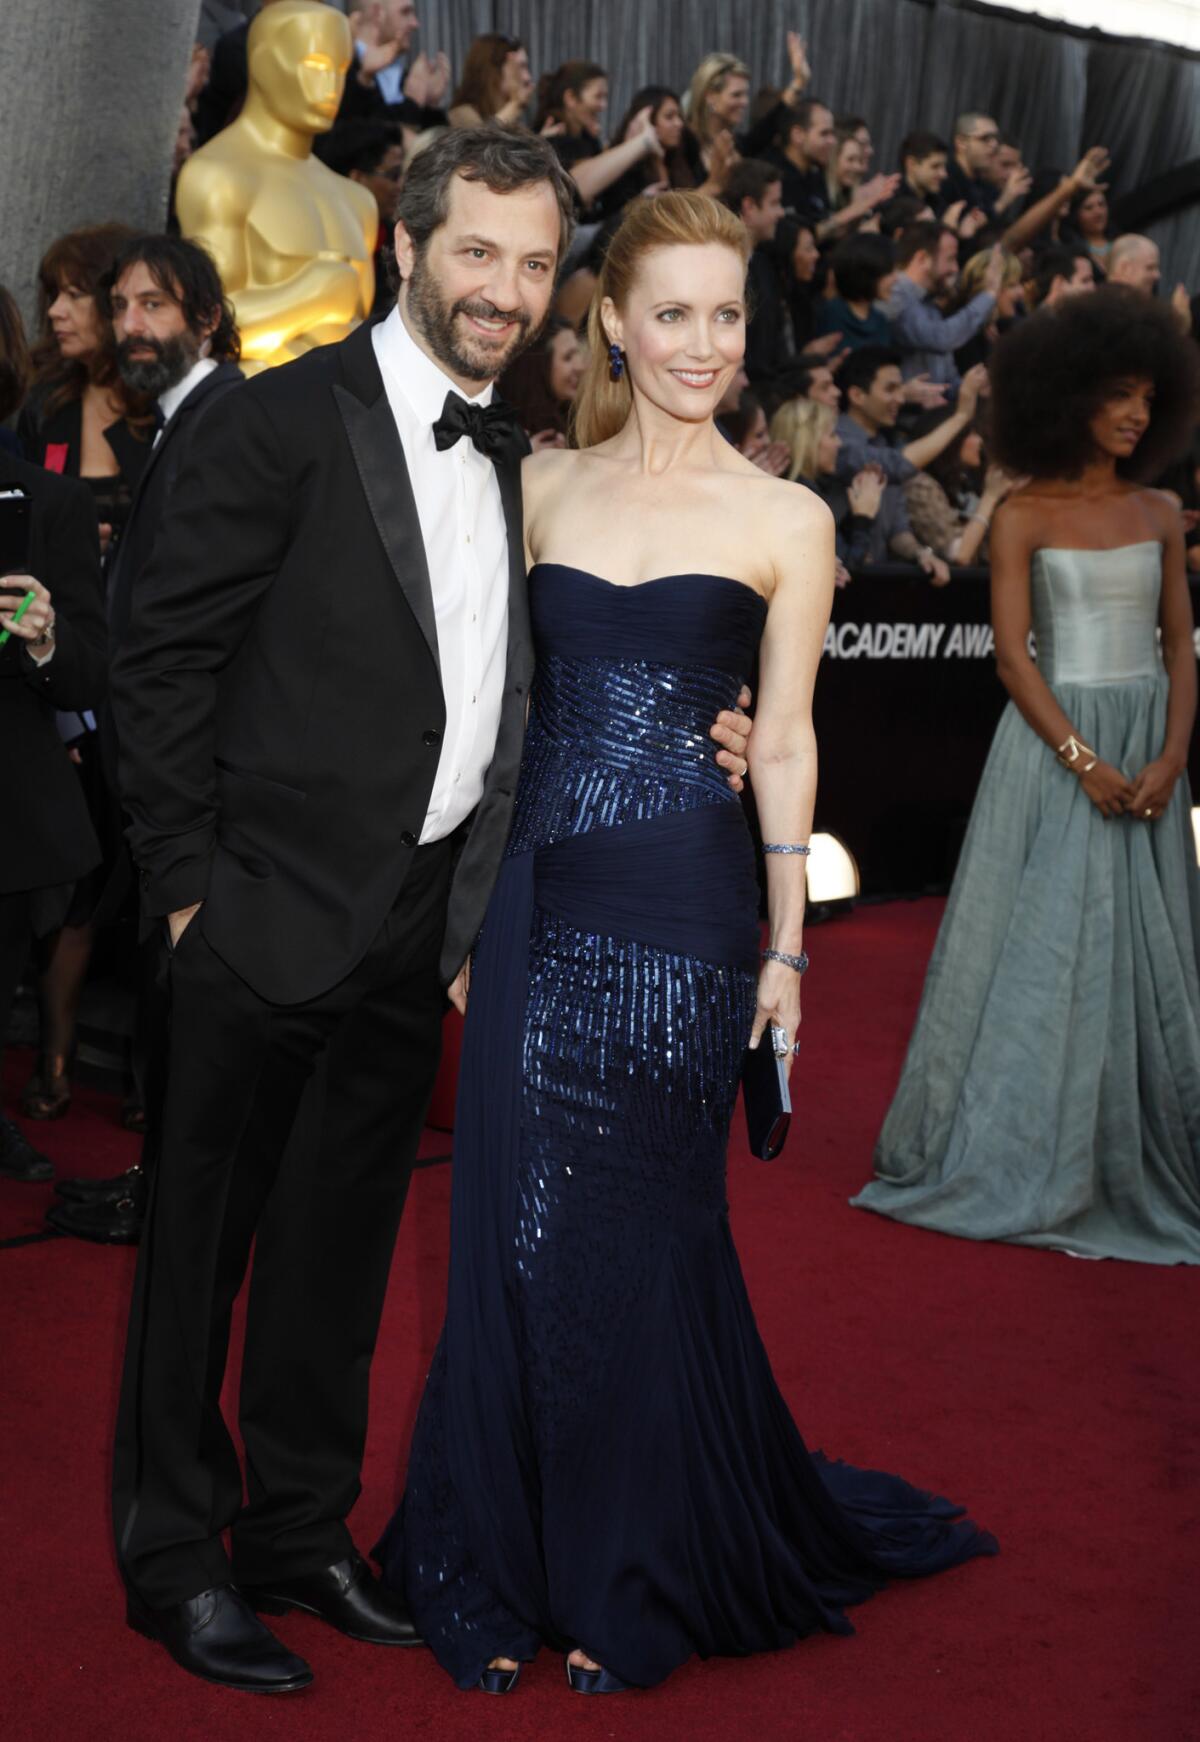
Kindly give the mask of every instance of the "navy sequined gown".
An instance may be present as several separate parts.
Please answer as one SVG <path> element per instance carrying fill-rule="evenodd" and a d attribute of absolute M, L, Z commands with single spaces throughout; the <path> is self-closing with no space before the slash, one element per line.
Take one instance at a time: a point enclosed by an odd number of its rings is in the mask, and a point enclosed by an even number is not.
<path fill-rule="evenodd" d="M 460 1686 L 470 1688 L 493 1656 L 529 1660 L 541 1644 L 584 1649 L 627 1683 L 653 1686 L 690 1655 L 739 1654 L 785 1646 L 815 1629 L 852 1632 L 843 1612 L 895 1575 L 929 1573 L 996 1546 L 955 1508 L 894 1478 L 810 1456 L 772 1379 L 731 1240 L 724 1183 L 727 1138 L 755 1002 L 758 898 L 750 837 L 707 735 L 718 710 L 733 705 L 765 624 L 765 603 L 748 587 L 724 577 L 682 574 L 627 588 L 559 564 L 537 564 L 529 578 L 538 667 L 512 838 L 484 925 L 473 971 L 456 1120 L 448 1313 L 417 1420 L 404 1502 L 375 1553 L 441 1663 Z"/>

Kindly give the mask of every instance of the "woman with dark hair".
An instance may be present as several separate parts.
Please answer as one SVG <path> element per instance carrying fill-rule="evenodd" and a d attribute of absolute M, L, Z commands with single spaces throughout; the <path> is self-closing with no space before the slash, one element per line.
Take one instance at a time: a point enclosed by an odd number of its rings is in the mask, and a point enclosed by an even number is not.
<path fill-rule="evenodd" d="M 651 154 L 621 176 L 603 195 L 600 203 L 607 216 L 620 211 L 634 198 L 664 184 L 674 188 L 694 188 L 716 195 L 720 190 L 708 180 L 698 141 L 685 124 L 678 95 L 667 87 L 649 84 L 635 93 L 614 137 L 621 143 L 635 136 L 647 111 L 662 150 L 661 158 Z"/>
<path fill-rule="evenodd" d="M 629 123 L 620 142 L 606 150 L 602 138 L 602 125 L 608 98 L 608 78 L 603 66 L 583 60 L 572 60 L 539 81 L 535 131 L 544 134 L 577 186 L 584 222 L 599 222 L 605 214 L 600 198 L 624 176 L 650 160 L 653 170 L 650 181 L 661 181 L 665 150 L 653 122 L 651 105 L 646 105 Z"/>
<path fill-rule="evenodd" d="M 110 325 L 96 304 L 100 282 L 121 247 L 137 233 L 130 227 L 114 222 L 72 232 L 54 242 L 38 266 L 40 335 L 33 349 L 34 381 L 17 429 L 28 456 L 49 470 L 83 479 L 96 501 L 103 549 L 120 529 L 150 451 L 153 426 L 146 407 L 133 405 L 119 379 Z"/>
<path fill-rule="evenodd" d="M 1079 239 L 1088 252 L 1098 279 L 1106 277 L 1113 239 L 1110 210 L 1106 195 L 1102 187 L 1082 187 L 1071 199 L 1065 228 Z"/>
<path fill-rule="evenodd" d="M 142 408 L 120 381 L 111 326 L 102 304 L 102 281 L 119 251 L 137 232 L 115 222 L 83 229 L 57 239 L 39 265 L 39 313 L 42 332 L 33 352 L 34 382 L 18 423 L 18 434 L 28 456 L 50 471 L 82 479 L 95 503 L 102 554 L 119 535 L 150 451 L 153 427 L 148 400 Z M 92 917 L 105 880 L 102 868 L 74 885 L 59 928 L 45 930 L 40 947 L 38 1063 L 24 1091 L 21 1110 L 32 1119 L 55 1119 L 65 1115 L 70 1103 L 69 1067 L 74 1047 L 76 1015 L 93 943 Z M 94 828 L 114 853 L 121 826 L 105 788 L 93 731 L 86 716 L 75 714 L 59 725 L 77 767 Z"/>
<path fill-rule="evenodd" d="M 587 348 L 569 321 L 551 314 L 538 339 L 500 376 L 497 386 L 501 398 L 515 410 L 536 451 L 545 446 L 566 446 L 569 413 L 587 365 Z"/>
<path fill-rule="evenodd" d="M 993 372 L 993 452 L 1000 463 L 1033 479 L 1001 509 L 992 534 L 992 605 L 998 671 L 1012 699 L 992 742 L 903 1073 L 876 1150 L 876 1176 L 854 1203 L 941 1232 L 1151 1263 L 1200 1263 L 1200 891 L 1185 765 L 1196 706 L 1196 666 L 1180 512 L 1172 501 L 1146 485 L 1185 445 L 1200 413 L 1200 359 L 1167 310 L 1139 293 L 1111 287 L 1040 311 L 999 342 Z"/>
<path fill-rule="evenodd" d="M 896 272 L 895 246 L 888 238 L 867 232 L 850 237 L 835 249 L 831 258 L 837 295 L 818 303 L 815 324 L 817 335 L 839 334 L 851 350 L 871 345 L 891 348 L 893 341 L 892 326 L 882 305 L 890 295 Z"/>
<path fill-rule="evenodd" d="M 28 502 L 27 573 L 0 576 L 0 749 L 0 780 L 4 793 L 4 827 L 0 832 L 0 1055 L 20 975 L 34 941 L 59 932 L 79 881 L 85 880 L 100 858 L 100 847 L 77 776 L 56 721 L 56 710 L 96 709 L 103 700 L 107 681 L 104 609 L 95 526 L 87 491 L 77 482 L 61 479 L 11 454 L 5 454 L 1 478 L 6 489 L 19 489 Z M 52 1164 L 0 1113 L 0 1178 L 42 1183 L 53 1176 Z M 29 592 L 35 595 L 17 622 L 16 613 Z"/>
<path fill-rule="evenodd" d="M 499 32 L 480 34 L 471 43 L 448 115 L 451 126 L 477 126 L 487 121 L 513 126 L 523 122 L 533 91 L 527 48 L 519 39 Z"/>
<path fill-rule="evenodd" d="M 800 357 L 816 334 L 816 319 L 820 286 L 825 274 L 819 271 L 821 257 L 812 225 L 789 212 L 778 224 L 775 235 L 768 247 L 780 270 L 791 327 L 792 355 Z"/>

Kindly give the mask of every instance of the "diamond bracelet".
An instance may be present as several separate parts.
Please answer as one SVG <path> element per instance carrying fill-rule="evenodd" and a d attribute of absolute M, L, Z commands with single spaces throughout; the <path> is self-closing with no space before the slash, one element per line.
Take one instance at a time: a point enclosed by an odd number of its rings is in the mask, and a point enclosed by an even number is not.
<path fill-rule="evenodd" d="M 768 948 L 762 951 L 763 960 L 775 961 L 787 966 L 802 976 L 809 966 L 809 958 L 807 952 L 803 950 L 798 956 Z"/>
<path fill-rule="evenodd" d="M 765 854 L 788 854 L 809 856 L 812 850 L 809 844 L 784 844 L 764 843 L 763 850 Z"/>

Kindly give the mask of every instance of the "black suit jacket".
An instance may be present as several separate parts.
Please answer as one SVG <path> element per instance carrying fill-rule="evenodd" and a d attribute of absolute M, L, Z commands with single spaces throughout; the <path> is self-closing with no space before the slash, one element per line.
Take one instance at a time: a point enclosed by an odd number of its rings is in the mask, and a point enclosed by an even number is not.
<path fill-rule="evenodd" d="M 198 383 L 177 408 L 151 450 L 136 489 L 127 523 L 108 564 L 107 587 L 110 647 L 114 653 L 124 639 L 139 575 L 146 568 L 192 437 L 203 412 L 232 387 L 243 384 L 243 375 L 234 363 L 221 363 Z"/>
<path fill-rule="evenodd" d="M 0 892 L 7 893 L 74 881 L 99 863 L 101 854 L 78 776 L 55 726 L 55 710 L 95 709 L 100 705 L 106 685 L 106 650 L 99 549 L 93 501 L 87 487 L 6 454 L 0 460 L 0 483 L 19 485 L 31 499 L 30 572 L 49 588 L 56 617 L 56 650 L 49 662 L 38 668 L 15 636 L 0 650 L 0 786 L 4 819 L 0 830 Z"/>
<path fill-rule="evenodd" d="M 263 997 L 286 1005 L 320 995 L 360 961 L 400 893 L 427 813 L 445 724 L 432 591 L 411 483 L 366 325 L 342 342 L 260 375 L 213 405 L 195 431 L 113 670 L 113 702 L 121 753 L 121 785 L 148 915 L 159 916 L 204 900 L 200 922 L 211 947 Z M 456 863 L 442 958 L 444 976 L 451 979 L 472 946 L 507 839 L 522 742 L 532 651 L 525 584 L 518 464 L 498 468 L 509 543 L 509 630 L 505 692 L 495 756 Z"/>
<path fill-rule="evenodd" d="M 135 492 L 126 525 L 110 557 L 106 577 L 109 647 L 113 656 L 124 640 L 139 579 L 148 563 L 174 491 L 176 480 L 201 415 L 223 394 L 244 381 L 240 370 L 233 363 L 221 363 L 198 383 L 177 408 L 152 449 Z M 100 721 L 101 752 L 106 776 L 114 792 L 119 787 L 116 740 L 111 708 L 106 707 Z"/>

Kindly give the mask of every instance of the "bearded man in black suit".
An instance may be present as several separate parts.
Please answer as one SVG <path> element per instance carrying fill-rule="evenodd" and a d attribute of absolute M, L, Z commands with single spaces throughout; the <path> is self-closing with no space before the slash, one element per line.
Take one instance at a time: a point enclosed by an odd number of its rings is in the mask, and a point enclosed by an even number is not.
<path fill-rule="evenodd" d="M 161 1152 L 135 1287 L 113 1469 L 115 1528 L 131 1623 L 204 1679 L 255 1691 L 292 1691 L 312 1678 L 253 1612 L 309 1611 L 352 1637 L 381 1644 L 414 1643 L 412 1622 L 357 1555 L 345 1521 L 358 1495 L 370 1365 L 400 1216 L 437 1064 L 445 993 L 476 937 L 509 830 L 533 659 L 525 585 L 519 463 L 526 442 L 491 383 L 543 324 L 572 226 L 573 188 L 546 143 L 513 130 L 451 131 L 414 160 L 400 203 L 395 247 L 405 283 L 388 320 L 253 380 L 212 407 L 196 430 L 112 675 L 124 797 L 146 911 L 170 932 L 172 1017 Z M 247 1492 L 219 1402 L 233 1302 L 255 1246 L 240 1403 Z M 736 775 L 744 773 L 744 734 L 732 715 L 713 728 Z M 322 1081 L 295 1133 L 297 1108 L 314 1071 Z"/>
<path fill-rule="evenodd" d="M 100 310 L 113 324 L 118 366 L 123 384 L 140 400 L 152 400 L 158 425 L 149 458 L 143 463 L 128 515 L 106 568 L 108 646 L 114 655 L 124 642 L 137 592 L 174 495 L 176 482 L 202 417 L 224 393 L 241 384 L 238 330 L 214 260 L 200 244 L 177 237 L 149 233 L 125 243 L 100 286 Z M 148 1170 L 157 1139 L 158 1086 L 166 1028 L 161 939 L 144 939 L 133 1041 L 133 1074 L 147 1114 L 147 1139 L 140 1162 L 114 1179 L 65 1179 L 55 1188 L 62 1196 L 47 1212 L 47 1220 L 58 1232 L 107 1244 L 136 1244 L 144 1221 Z M 106 779 L 115 792 L 118 785 L 116 734 L 110 708 L 99 712 L 100 751 Z M 93 923 L 100 925 L 130 897 L 128 878 L 111 876 Z"/>

